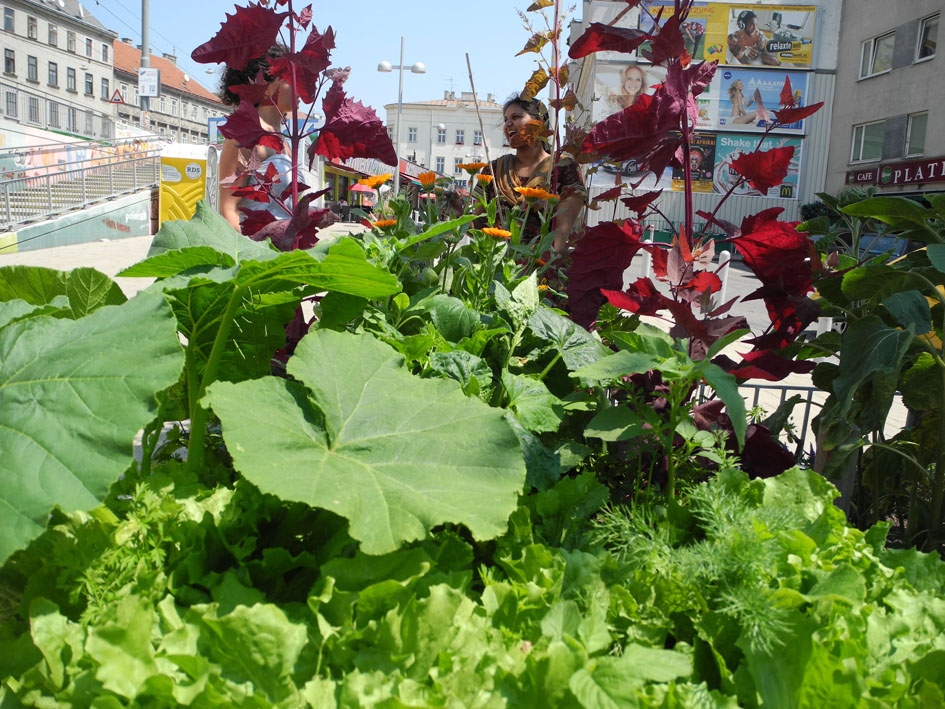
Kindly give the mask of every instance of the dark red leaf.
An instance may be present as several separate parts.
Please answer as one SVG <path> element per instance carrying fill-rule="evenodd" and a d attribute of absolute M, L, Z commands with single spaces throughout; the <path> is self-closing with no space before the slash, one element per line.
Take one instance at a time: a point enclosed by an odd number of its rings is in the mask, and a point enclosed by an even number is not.
<path fill-rule="evenodd" d="M 630 197 L 622 198 L 621 201 L 630 211 L 636 212 L 638 216 L 644 212 L 649 206 L 653 202 L 661 195 L 663 190 L 647 192 L 641 195 L 635 195 Z"/>
<path fill-rule="evenodd" d="M 316 154 L 322 155 L 329 159 L 346 159 L 354 157 L 376 158 L 388 165 L 396 165 L 398 161 L 397 156 L 386 129 L 372 108 L 347 98 L 341 88 L 341 82 L 335 82 L 323 101 L 326 122 L 317 139 L 308 149 L 309 162 L 313 162 Z"/>
<path fill-rule="evenodd" d="M 295 67 L 297 93 L 302 103 L 311 103 L 315 100 L 321 74 L 330 64 L 330 52 L 335 47 L 334 30 L 330 26 L 323 35 L 313 28 L 302 50 L 294 54 L 288 53 L 284 56 L 271 61 L 271 74 L 284 80 L 291 81 L 292 67 Z"/>
<path fill-rule="evenodd" d="M 628 53 L 635 51 L 645 40 L 650 39 L 650 35 L 638 29 L 621 28 L 600 23 L 592 23 L 584 33 L 570 46 L 569 57 L 573 59 L 581 58 L 598 51 L 614 51 Z"/>
<path fill-rule="evenodd" d="M 790 108 L 794 106 L 794 97 L 789 75 L 786 75 L 785 79 L 785 83 L 780 94 L 779 105 L 784 108 Z"/>
<path fill-rule="evenodd" d="M 674 15 L 665 22 L 656 36 L 649 49 L 644 49 L 640 52 L 654 64 L 660 64 L 668 59 L 681 57 L 686 49 L 678 18 Z"/>
<path fill-rule="evenodd" d="M 756 151 L 742 155 L 731 162 L 731 168 L 746 178 L 753 187 L 764 194 L 769 189 L 780 184 L 787 175 L 789 164 L 795 153 L 795 146 L 788 146 L 764 151 Z"/>
<path fill-rule="evenodd" d="M 661 140 L 645 157 L 640 164 L 641 169 L 651 171 L 657 176 L 661 175 L 668 166 L 682 167 L 681 156 L 682 137 L 674 134 Z"/>
<path fill-rule="evenodd" d="M 706 220 L 706 229 L 709 225 L 714 224 L 723 230 L 723 231 L 729 238 L 739 236 L 741 232 L 736 225 L 702 210 L 699 210 L 695 213 Z"/>
<path fill-rule="evenodd" d="M 797 231 L 791 224 L 769 220 L 756 224 L 754 230 L 730 241 L 743 257 L 745 264 L 753 271 L 764 287 L 772 294 L 779 293 L 801 297 L 811 290 L 812 276 L 810 264 L 806 261 L 809 252 L 807 235 Z"/>
<path fill-rule="evenodd" d="M 709 86 L 718 66 L 718 61 L 708 62 L 703 61 L 702 63 L 691 65 L 685 72 L 685 79 L 693 96 L 698 97 Z"/>
<path fill-rule="evenodd" d="M 298 24 L 302 29 L 306 29 L 309 23 L 311 22 L 313 15 L 312 5 L 310 4 L 301 11 L 298 16 Z"/>
<path fill-rule="evenodd" d="M 618 290 L 623 284 L 623 273 L 629 266 L 633 257 L 640 248 L 641 227 L 635 222 L 628 220 L 621 225 L 613 222 L 605 222 L 589 229 L 579 241 L 572 255 L 572 262 L 568 272 L 567 296 L 572 320 L 588 329 L 596 319 L 601 306 L 606 300 L 600 289 Z"/>
<path fill-rule="evenodd" d="M 804 106 L 795 108 L 785 108 L 774 112 L 775 119 L 781 124 L 791 124 L 802 120 L 817 112 L 823 106 L 823 102 L 808 106 Z"/>
<path fill-rule="evenodd" d="M 750 234 L 763 228 L 767 222 L 777 222 L 777 217 L 784 212 L 784 208 L 780 207 L 771 207 L 753 215 L 743 218 L 739 235 L 744 234 Z"/>
<path fill-rule="evenodd" d="M 284 220 L 270 220 L 252 235 L 254 239 L 260 241 L 270 239 L 275 247 L 282 251 L 311 248 L 318 241 L 316 234 L 319 229 L 329 225 L 335 221 L 329 209 L 318 209 L 309 207 L 310 203 L 325 192 L 320 192 L 306 195 L 300 199 L 291 218 Z"/>
<path fill-rule="evenodd" d="M 669 248 L 665 245 L 661 244 L 643 244 L 642 248 L 651 254 L 652 265 L 655 275 L 659 278 L 666 279 L 668 269 L 667 264 L 669 252 Z"/>
<path fill-rule="evenodd" d="M 582 152 L 596 152 L 621 162 L 643 156 L 660 143 L 666 132 L 667 126 L 661 125 L 655 111 L 651 110 L 655 100 L 653 96 L 645 94 L 638 97 L 632 105 L 608 117 L 595 125 L 583 142 Z"/>
<path fill-rule="evenodd" d="M 743 364 L 737 365 L 733 368 L 727 368 L 728 372 L 741 379 L 755 378 L 770 381 L 779 381 L 791 374 L 797 373 L 802 374 L 810 373 L 817 364 L 811 361 L 797 361 L 780 356 L 769 350 L 755 350 L 742 355 Z"/>
<path fill-rule="evenodd" d="M 695 274 L 693 278 L 681 286 L 682 288 L 695 290 L 701 293 L 709 292 L 714 293 L 720 291 L 722 286 L 722 281 L 717 275 L 708 271 L 700 271 Z"/>
<path fill-rule="evenodd" d="M 240 211 L 245 215 L 241 221 L 240 226 L 241 231 L 244 235 L 252 237 L 261 229 L 277 219 L 271 212 L 263 209 L 256 209 L 241 207 Z"/>
<path fill-rule="evenodd" d="M 254 84 L 239 84 L 230 87 L 230 90 L 240 98 L 240 104 L 245 102 L 257 106 L 268 100 L 267 93 L 269 89 L 269 83 L 265 78 L 265 74 L 261 69 L 255 78 Z"/>
<path fill-rule="evenodd" d="M 621 183 L 617 185 L 617 186 L 607 190 L 598 196 L 594 198 L 591 205 L 590 209 L 598 209 L 601 202 L 607 202 L 615 200 L 623 193 L 623 184 Z"/>
<path fill-rule="evenodd" d="M 626 291 L 609 290 L 601 289 L 602 293 L 610 304 L 624 310 L 642 315 L 656 315 L 658 311 L 665 308 L 665 297 L 658 292 L 650 279 L 646 278 L 640 278 L 628 287 Z"/>
<path fill-rule="evenodd" d="M 220 63 L 237 70 L 243 70 L 252 59 L 263 56 L 275 43 L 284 19 L 289 13 L 278 13 L 257 3 L 251 3 L 246 7 L 237 6 L 234 15 L 228 14 L 219 31 L 212 39 L 196 48 L 192 53 L 191 58 L 198 63 Z"/>
<path fill-rule="evenodd" d="M 281 134 L 266 130 L 262 127 L 257 109 L 250 102 L 241 102 L 239 106 L 219 128 L 221 134 L 225 137 L 235 140 L 241 147 L 249 149 L 260 144 L 271 148 L 277 152 L 282 152 L 284 144 Z"/>

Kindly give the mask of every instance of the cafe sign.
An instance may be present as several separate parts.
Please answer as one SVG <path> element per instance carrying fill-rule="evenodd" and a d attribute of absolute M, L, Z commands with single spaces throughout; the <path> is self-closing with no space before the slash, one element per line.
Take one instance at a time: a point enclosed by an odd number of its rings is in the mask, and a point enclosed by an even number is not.
<path fill-rule="evenodd" d="M 877 180 L 878 168 L 866 168 L 861 170 L 848 171 L 846 174 L 846 183 L 849 185 L 875 184 Z"/>
<path fill-rule="evenodd" d="M 921 183 L 938 182 L 945 182 L 945 157 L 910 161 L 890 164 L 882 166 L 879 171 L 878 183 L 882 186 L 912 185 Z"/>

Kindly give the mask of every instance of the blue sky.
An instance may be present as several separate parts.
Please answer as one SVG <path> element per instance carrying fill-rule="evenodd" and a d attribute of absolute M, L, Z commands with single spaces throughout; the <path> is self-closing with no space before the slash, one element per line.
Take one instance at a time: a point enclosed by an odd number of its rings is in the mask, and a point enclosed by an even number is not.
<path fill-rule="evenodd" d="M 329 2 L 313 1 L 314 24 L 320 32 L 330 25 L 335 29 L 337 46 L 332 55 L 333 65 L 353 68 L 347 87 L 349 95 L 375 108 L 383 120 L 383 104 L 397 102 L 397 73 L 378 73 L 377 64 L 383 60 L 399 64 L 400 36 L 405 36 L 405 65 L 423 61 L 428 73 L 420 75 L 404 72 L 404 101 L 440 100 L 445 90 L 470 91 L 465 53 L 469 52 L 479 96 L 494 92 L 500 102 L 521 88 L 535 67 L 534 54 L 513 57 L 530 38 L 515 8 L 524 10 L 532 0 L 479 0 L 467 3 L 454 0 L 405 0 L 397 3 L 378 0 L 336 0 Z M 226 14 L 233 11 L 234 3 L 217 0 L 150 0 L 150 41 L 153 54 L 175 51 L 181 68 L 213 91 L 218 77 L 205 73 L 209 65 L 198 65 L 189 60 L 190 51 L 216 34 Z M 85 0 L 86 7 L 108 28 L 140 43 L 141 7 L 139 0 Z M 545 29 L 540 13 L 528 13 L 537 29 Z"/>

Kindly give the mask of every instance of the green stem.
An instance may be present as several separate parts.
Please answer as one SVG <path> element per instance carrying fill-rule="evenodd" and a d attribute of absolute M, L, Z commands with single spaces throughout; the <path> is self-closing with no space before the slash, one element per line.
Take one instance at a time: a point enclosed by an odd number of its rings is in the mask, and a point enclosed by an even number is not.
<path fill-rule="evenodd" d="M 225 345 L 232 327 L 233 321 L 242 299 L 244 287 L 236 287 L 228 303 L 216 335 L 205 370 L 204 375 L 192 404 L 191 419 L 191 433 L 188 447 L 187 462 L 188 471 L 195 472 L 201 467 L 203 460 L 203 450 L 206 433 L 207 409 L 199 403 L 210 383 L 215 380 Z"/>
<path fill-rule="evenodd" d="M 561 352 L 556 352 L 555 356 L 543 370 L 538 377 L 538 381 L 542 381 L 545 377 L 551 370 L 554 366 L 561 358 Z"/>

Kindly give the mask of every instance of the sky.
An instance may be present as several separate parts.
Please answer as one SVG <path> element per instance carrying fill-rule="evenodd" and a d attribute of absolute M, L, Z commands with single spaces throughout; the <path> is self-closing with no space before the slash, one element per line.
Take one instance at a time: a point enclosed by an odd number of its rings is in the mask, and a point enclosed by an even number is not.
<path fill-rule="evenodd" d="M 469 52 L 477 93 L 482 100 L 490 92 L 501 102 L 521 89 L 536 67 L 534 53 L 514 57 L 530 37 L 516 9 L 524 10 L 532 0 L 477 0 L 469 3 L 452 0 L 402 0 L 396 3 L 377 0 L 312 0 L 314 24 L 321 33 L 330 25 L 336 33 L 336 47 L 332 54 L 332 66 L 350 66 L 352 71 L 346 87 L 349 96 L 374 108 L 383 121 L 385 104 L 397 103 L 398 72 L 384 73 L 376 71 L 379 61 L 400 64 L 400 38 L 405 37 L 404 64 L 408 67 L 419 61 L 426 65 L 426 74 L 404 73 L 404 102 L 442 99 L 445 91 L 471 91 L 465 55 Z M 192 50 L 215 35 L 227 13 L 232 13 L 235 3 L 218 0 L 151 0 L 149 5 L 151 54 L 176 53 L 178 66 L 209 89 L 217 91 L 218 73 L 206 74 L 208 68 L 216 70 L 218 65 L 198 65 L 189 58 Z M 142 7 L 139 0 L 83 0 L 86 7 L 108 28 L 140 44 Z M 528 12 L 536 31 L 546 29 L 541 14 Z"/>

